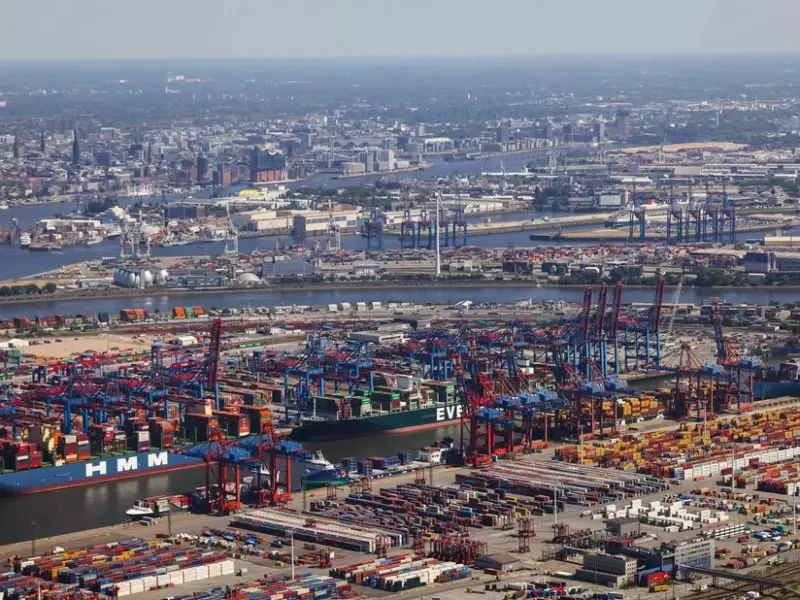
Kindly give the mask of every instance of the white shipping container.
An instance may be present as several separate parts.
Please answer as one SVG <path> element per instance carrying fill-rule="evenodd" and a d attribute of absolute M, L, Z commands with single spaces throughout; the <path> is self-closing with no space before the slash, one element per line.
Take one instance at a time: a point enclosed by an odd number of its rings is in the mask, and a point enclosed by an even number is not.
<path fill-rule="evenodd" d="M 196 580 L 201 580 L 208 579 L 209 575 L 208 565 L 203 565 L 195 567 L 196 576 Z"/>
<path fill-rule="evenodd" d="M 171 582 L 170 575 L 168 574 L 164 574 L 162 575 L 158 575 L 157 578 L 157 585 L 160 587 L 166 586 Z"/>
<path fill-rule="evenodd" d="M 143 579 L 139 579 L 135 580 L 130 580 L 129 585 L 130 594 L 142 593 L 148 589 L 150 589 L 145 587 L 143 583 Z"/>
<path fill-rule="evenodd" d="M 131 594 L 130 582 L 125 581 L 116 583 L 117 591 L 117 597 L 127 596 Z"/>
<path fill-rule="evenodd" d="M 183 570 L 184 583 L 188 583 L 196 581 L 197 577 L 196 572 L 194 568 L 188 568 Z"/>
<path fill-rule="evenodd" d="M 154 576 L 147 576 L 142 578 L 144 591 L 151 589 L 157 585 L 157 578 Z"/>
<path fill-rule="evenodd" d="M 221 563 L 221 571 L 222 575 L 234 574 L 235 566 L 233 560 L 226 560 Z"/>
<path fill-rule="evenodd" d="M 213 563 L 208 565 L 209 578 L 210 577 L 216 577 L 221 575 L 221 565 L 218 563 Z"/>

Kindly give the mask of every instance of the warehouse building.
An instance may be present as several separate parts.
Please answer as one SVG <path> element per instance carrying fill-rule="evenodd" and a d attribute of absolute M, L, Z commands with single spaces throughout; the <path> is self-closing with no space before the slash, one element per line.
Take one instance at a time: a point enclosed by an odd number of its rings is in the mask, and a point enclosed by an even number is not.
<path fill-rule="evenodd" d="M 294 214 L 292 211 L 281 211 L 262 209 L 249 211 L 234 214 L 230 217 L 233 223 L 240 231 L 264 231 L 279 230 L 283 231 L 292 229 Z"/>
<path fill-rule="evenodd" d="M 358 223 L 358 210 L 334 211 L 331 215 L 326 211 L 309 211 L 302 214 L 296 214 L 293 218 L 293 233 L 298 236 L 319 235 L 327 232 L 331 220 L 339 227 L 340 231 L 355 230 Z"/>
<path fill-rule="evenodd" d="M 516 557 L 507 553 L 498 553 L 479 557 L 475 559 L 474 564 L 475 568 L 479 569 L 488 570 L 505 573 L 515 571 L 521 569 L 521 561 Z"/>

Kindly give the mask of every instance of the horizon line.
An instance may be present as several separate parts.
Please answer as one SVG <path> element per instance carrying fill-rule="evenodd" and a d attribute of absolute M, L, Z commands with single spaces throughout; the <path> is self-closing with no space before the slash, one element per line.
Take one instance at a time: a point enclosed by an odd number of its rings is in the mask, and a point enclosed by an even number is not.
<path fill-rule="evenodd" d="M 789 51 L 745 51 L 741 50 L 698 52 L 666 52 L 644 53 L 605 52 L 520 54 L 474 54 L 470 55 L 440 54 L 426 56 L 416 55 L 355 56 L 348 55 L 332 56 L 311 55 L 305 56 L 226 56 L 219 57 L 203 56 L 176 56 L 146 57 L 142 56 L 120 57 L 52 57 L 0 58 L 0 64 L 29 63 L 84 63 L 91 62 L 100 63 L 146 61 L 188 61 L 192 62 L 257 61 L 261 62 L 304 61 L 334 62 L 338 61 L 361 62 L 464 60 L 527 60 L 569 58 L 582 59 L 654 59 L 677 58 L 696 58 L 700 57 L 719 58 L 744 57 L 748 58 L 793 57 L 800 56 L 800 49 Z"/>

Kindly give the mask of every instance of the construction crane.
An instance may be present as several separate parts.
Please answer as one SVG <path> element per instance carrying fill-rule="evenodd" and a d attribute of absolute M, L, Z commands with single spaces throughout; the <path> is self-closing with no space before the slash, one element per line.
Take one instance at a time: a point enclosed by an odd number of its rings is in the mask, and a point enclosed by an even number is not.
<path fill-rule="evenodd" d="M 291 501 L 292 469 L 291 444 L 276 432 L 271 421 L 263 424 L 257 450 L 258 466 L 256 473 L 257 481 L 257 489 L 256 500 L 258 506 L 281 506 Z"/>
<path fill-rule="evenodd" d="M 221 409 L 217 385 L 218 381 L 218 376 L 219 362 L 221 351 L 221 339 L 222 321 L 220 317 L 213 321 L 209 343 L 206 365 L 205 375 L 206 389 L 210 390 L 214 397 L 217 410 Z"/>
<path fill-rule="evenodd" d="M 604 378 L 607 373 L 607 348 L 604 328 L 606 315 L 608 286 L 607 283 L 603 283 L 600 290 L 598 301 L 594 334 L 595 350 L 591 355 L 594 360 L 595 358 L 599 362 Z"/>
<path fill-rule="evenodd" d="M 230 205 L 226 202 L 226 236 L 225 241 L 224 254 L 235 257 L 239 255 L 239 236 L 238 229 L 232 221 L 230 213 Z"/>
<path fill-rule="evenodd" d="M 623 285 L 622 281 L 618 281 L 616 285 L 615 290 L 613 305 L 608 337 L 612 342 L 614 346 L 614 366 L 615 374 L 619 374 L 620 368 L 618 335 L 619 325 L 619 320 L 621 308 Z"/>
<path fill-rule="evenodd" d="M 582 356 L 580 358 L 576 357 L 577 361 L 583 358 L 584 363 L 588 364 L 588 359 L 590 355 L 589 348 L 590 315 L 591 311 L 593 291 L 593 286 L 589 285 L 585 290 L 583 305 L 581 314 L 579 343 Z"/>
<path fill-rule="evenodd" d="M 329 219 L 328 228 L 328 235 L 327 248 L 328 252 L 339 252 L 341 249 L 341 230 L 339 225 L 335 221 L 333 216 L 332 203 L 330 199 L 328 199 L 328 215 Z"/>

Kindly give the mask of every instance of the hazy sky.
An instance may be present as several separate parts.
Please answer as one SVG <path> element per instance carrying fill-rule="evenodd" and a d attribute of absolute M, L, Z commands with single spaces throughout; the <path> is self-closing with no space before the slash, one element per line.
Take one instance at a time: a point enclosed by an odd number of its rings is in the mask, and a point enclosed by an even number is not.
<path fill-rule="evenodd" d="M 604 53 L 608 54 L 739 53 L 800 52 L 800 35 L 796 33 L 800 15 L 800 0 L 266 0 L 0 0 L 0 59 L 140 58 L 405 57 L 520 55 Z"/>

